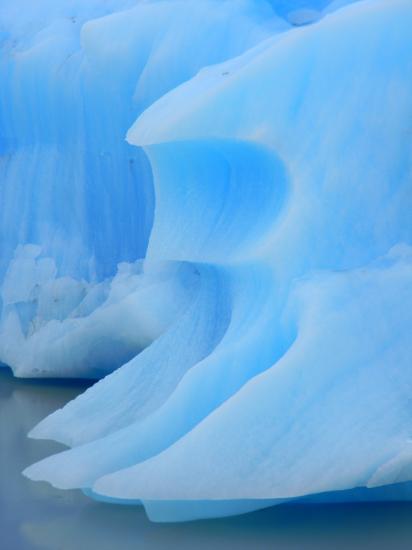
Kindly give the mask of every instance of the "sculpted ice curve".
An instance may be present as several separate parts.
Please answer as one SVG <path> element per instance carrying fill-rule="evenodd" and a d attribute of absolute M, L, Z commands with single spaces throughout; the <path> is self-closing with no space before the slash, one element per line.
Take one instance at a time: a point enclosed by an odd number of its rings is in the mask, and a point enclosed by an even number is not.
<path fill-rule="evenodd" d="M 63 409 L 46 419 L 31 433 L 36 437 L 50 437 L 69 444 L 88 443 L 46 460 L 29 470 L 29 475 L 35 477 L 46 468 L 52 471 L 52 483 L 61 487 L 90 487 L 100 475 L 153 456 L 184 435 L 236 391 L 253 376 L 270 366 L 290 345 L 294 336 L 293 322 L 284 321 L 279 314 L 281 303 L 277 287 L 273 285 L 272 272 L 264 263 L 247 259 L 255 254 L 249 243 L 252 235 L 254 244 L 273 228 L 285 204 L 288 186 L 287 175 L 282 163 L 274 154 L 253 143 L 216 141 L 155 147 L 149 154 L 154 167 L 158 211 L 155 217 L 152 239 L 154 253 L 148 252 L 148 260 L 154 260 L 167 254 L 178 259 L 180 254 L 194 262 L 197 256 L 217 260 L 212 264 L 196 264 L 208 294 L 205 302 L 196 302 L 187 321 L 196 327 L 203 315 L 210 329 L 227 316 L 223 334 L 205 358 L 198 357 L 182 371 L 182 345 L 196 355 L 206 335 L 186 328 L 180 335 L 170 330 L 129 365 L 124 366 Z M 182 378 L 165 401 L 143 418 L 137 411 L 142 405 L 142 395 L 136 392 L 139 378 L 142 394 L 150 389 L 153 398 L 160 382 L 153 374 L 154 365 L 149 359 L 156 350 L 159 367 L 165 361 L 164 354 L 168 354 L 167 371 L 162 368 L 162 378 L 170 377 L 176 371 L 182 372 Z M 96 439 L 93 422 L 82 428 L 79 424 L 80 418 L 90 417 L 90 405 L 95 400 L 105 410 L 106 394 L 116 386 L 126 394 L 121 397 L 118 393 L 112 407 L 97 419 L 104 438 Z M 120 431 L 108 431 L 118 417 L 123 423 L 129 418 L 129 425 Z M 130 393 L 130 368 L 135 370 L 134 392 Z M 225 260 L 232 251 L 239 265 L 233 266 Z M 208 231 L 204 238 L 197 226 L 200 218 Z M 187 212 L 188 216 L 179 221 L 179 211 Z M 155 244 L 166 244 L 162 252 Z M 114 450 L 105 456 L 107 446 Z M 211 287 L 210 275 L 217 286 Z M 166 339 L 168 347 L 161 345 Z M 189 212 L 198 213 L 192 218 Z M 259 212 L 259 219 L 252 219 Z"/>

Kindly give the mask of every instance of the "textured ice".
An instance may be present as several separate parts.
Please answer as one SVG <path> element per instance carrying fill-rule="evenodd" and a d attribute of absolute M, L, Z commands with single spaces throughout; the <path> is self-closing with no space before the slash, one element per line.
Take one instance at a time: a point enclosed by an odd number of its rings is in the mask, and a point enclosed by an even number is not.
<path fill-rule="evenodd" d="M 28 288 L 27 293 L 11 301 L 2 294 L 3 312 L 0 329 L 2 336 L 0 359 L 22 374 L 70 375 L 95 377 L 124 363 L 130 352 L 113 350 L 102 366 L 99 358 L 107 352 L 91 350 L 93 357 L 72 369 L 69 358 L 63 373 L 53 354 L 43 359 L 32 339 L 53 342 L 66 327 L 51 326 L 38 310 L 38 294 L 43 282 L 33 279 L 30 269 L 40 272 L 41 266 L 21 269 L 14 259 L 23 244 L 36 244 L 38 261 L 45 266 L 54 261 L 57 278 L 70 277 L 72 286 L 88 288 L 87 294 L 100 283 L 109 286 L 118 264 L 144 258 L 153 221 L 154 201 L 151 168 L 143 149 L 128 145 L 124 139 L 128 127 L 145 107 L 170 89 L 192 76 L 203 66 L 232 57 L 288 26 L 265 2 L 203 0 L 188 3 L 184 0 L 154 2 L 114 1 L 85 1 L 71 2 L 40 0 L 33 9 L 31 0 L 3 2 L 0 11 L 1 44 L 0 71 L 2 81 L 1 100 L 0 277 L 12 268 L 12 286 Z M 30 343 L 30 367 L 21 367 L 20 354 L 21 344 L 20 329 Z M 58 312 L 60 322 L 78 314 L 69 309 Z M 97 343 L 90 338 L 90 347 L 108 346 L 101 335 Z M 24 322 L 12 321 L 18 310 L 24 310 Z M 113 324 L 114 319 L 104 315 L 104 322 Z M 132 321 L 125 314 L 124 322 L 129 328 Z M 29 333 L 24 327 L 31 322 Z M 10 331 L 11 322 L 18 325 Z M 43 297 L 50 290 L 42 289 Z M 142 338 L 136 333 L 134 340 Z"/>
<path fill-rule="evenodd" d="M 64 489 L 80 488 L 95 499 L 142 504 L 155 521 L 173 521 L 243 513 L 295 498 L 380 499 L 409 498 L 412 475 L 411 403 L 412 395 L 412 156 L 411 152 L 412 6 L 409 0 L 314 1 L 272 0 L 176 0 L 105 2 L 39 2 L 34 14 L 27 1 L 7 2 L 0 8 L 2 78 L 0 188 L 1 290 L 0 361 L 11 366 L 16 375 L 103 378 L 76 399 L 41 422 L 31 433 L 32 437 L 56 439 L 72 448 L 27 468 L 26 475 Z"/>

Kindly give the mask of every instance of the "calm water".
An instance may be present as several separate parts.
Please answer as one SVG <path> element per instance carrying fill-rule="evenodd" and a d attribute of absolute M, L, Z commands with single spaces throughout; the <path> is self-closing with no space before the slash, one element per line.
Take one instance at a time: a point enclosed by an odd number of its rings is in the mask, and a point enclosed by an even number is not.
<path fill-rule="evenodd" d="M 84 388 L 80 385 L 38 382 L 14 379 L 6 368 L 0 370 L 0 550 L 41 549 L 64 550 L 183 549 L 277 549 L 281 550 L 364 549 L 412 550 L 412 504 L 404 503 L 378 504 L 302 504 L 286 505 L 235 518 L 171 525 L 149 523 L 142 508 L 117 506 L 94 502 L 77 491 L 59 491 L 44 484 L 31 482 L 22 477 L 21 472 L 26 466 L 63 447 L 56 444 L 31 440 L 26 437 L 27 432 L 42 418 L 74 397 Z"/>

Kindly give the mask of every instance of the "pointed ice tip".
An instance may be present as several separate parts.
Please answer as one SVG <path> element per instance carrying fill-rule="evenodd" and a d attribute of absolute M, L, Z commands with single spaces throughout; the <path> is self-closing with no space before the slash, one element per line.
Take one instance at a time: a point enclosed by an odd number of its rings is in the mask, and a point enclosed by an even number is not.
<path fill-rule="evenodd" d="M 67 479 L 63 470 L 56 468 L 54 458 L 54 456 L 45 458 L 29 466 L 22 471 L 22 475 L 32 481 L 39 482 L 45 482 L 58 489 L 66 490 L 69 489 L 78 488 L 71 483 Z"/>
<path fill-rule="evenodd" d="M 28 432 L 27 437 L 31 439 L 51 439 L 51 437 L 45 433 L 44 427 L 43 425 L 43 421 L 42 421 L 38 424 Z"/>
<path fill-rule="evenodd" d="M 38 473 L 36 475 L 36 469 L 37 463 L 34 464 L 29 466 L 22 471 L 22 475 L 27 478 L 33 481 L 41 481 L 41 478 L 39 478 Z"/>
<path fill-rule="evenodd" d="M 28 432 L 27 437 L 31 439 L 42 440 L 51 440 L 70 446 L 70 444 L 55 431 L 60 432 L 62 430 L 56 430 L 56 415 L 58 419 L 61 409 L 58 409 L 50 415 L 46 417 L 37 424 Z"/>

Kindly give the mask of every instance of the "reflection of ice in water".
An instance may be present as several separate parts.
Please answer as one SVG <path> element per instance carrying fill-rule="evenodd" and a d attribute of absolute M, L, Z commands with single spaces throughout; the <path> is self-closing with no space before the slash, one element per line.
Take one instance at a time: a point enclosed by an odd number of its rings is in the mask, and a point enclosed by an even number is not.
<path fill-rule="evenodd" d="M 63 446 L 50 442 L 36 442 L 27 438 L 26 434 L 41 419 L 52 411 L 60 407 L 85 388 L 75 384 L 70 385 L 34 382 L 14 379 L 8 370 L 0 368 L 0 529 L 5 550 L 18 550 L 25 548 L 32 548 L 31 544 L 24 542 L 24 537 L 19 530 L 25 522 L 36 522 L 42 519 L 60 517 L 87 506 L 88 500 L 79 492 L 72 491 L 66 492 L 59 491 L 44 483 L 35 484 L 21 476 L 21 471 L 28 465 L 46 455 L 60 450 Z"/>
<path fill-rule="evenodd" d="M 29 464 L 60 449 L 61 445 L 27 439 L 26 434 L 39 420 L 77 395 L 85 387 L 75 384 L 36 382 L 13 379 L 6 369 L 0 369 L 0 529 L 2 550 L 28 550 L 33 548 L 56 550 L 167 549 L 171 548 L 188 549 L 286 549 L 350 549 L 363 548 L 386 549 L 390 548 L 409 549 L 412 535 L 412 505 L 407 503 L 331 505 L 308 505 L 284 506 L 234 518 L 182 524 L 155 524 L 148 521 L 141 507 L 109 505 L 92 501 L 78 491 L 59 491 L 45 484 L 29 482 L 20 473 Z"/>

